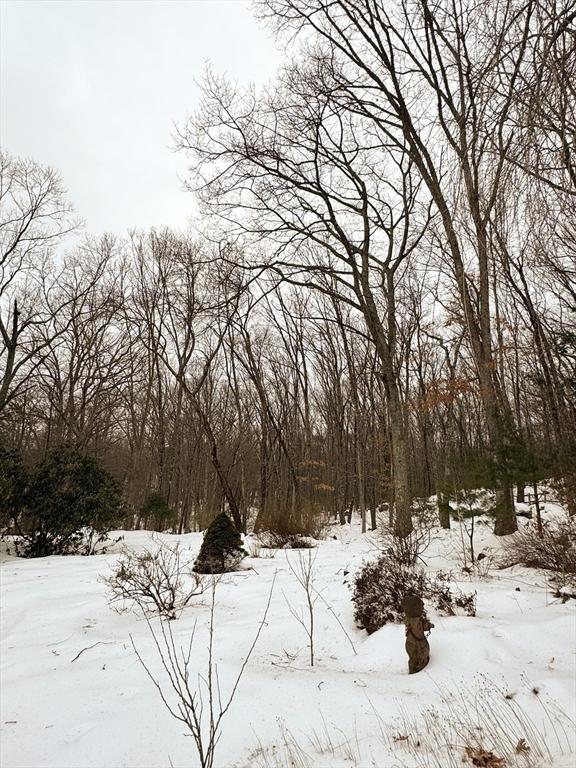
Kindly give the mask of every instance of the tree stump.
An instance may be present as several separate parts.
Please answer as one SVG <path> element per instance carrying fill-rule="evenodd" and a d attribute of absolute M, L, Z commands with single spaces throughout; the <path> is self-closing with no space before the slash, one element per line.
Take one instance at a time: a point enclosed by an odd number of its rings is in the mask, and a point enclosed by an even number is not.
<path fill-rule="evenodd" d="M 409 674 L 417 673 L 426 667 L 429 661 L 430 649 L 426 633 L 430 631 L 434 625 L 430 623 L 426 615 L 423 602 L 419 596 L 408 595 L 404 598 L 403 605 L 405 614 L 406 640 L 405 646 L 409 659 Z"/>

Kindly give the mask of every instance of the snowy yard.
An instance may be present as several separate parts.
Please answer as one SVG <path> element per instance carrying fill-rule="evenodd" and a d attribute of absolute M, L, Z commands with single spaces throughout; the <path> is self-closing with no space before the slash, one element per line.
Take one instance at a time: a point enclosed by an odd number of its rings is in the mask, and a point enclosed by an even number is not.
<path fill-rule="evenodd" d="M 170 0 L 0 0 L 0 768 L 576 768 L 576 0 Z"/>
<path fill-rule="evenodd" d="M 368 766 L 437 765 L 426 761 L 426 749 L 415 764 L 403 740 L 413 718 L 434 706 L 449 719 L 462 710 L 461 695 L 469 702 L 480 692 L 481 701 L 493 699 L 496 713 L 515 706 L 533 721 L 532 733 L 511 729 L 516 742 L 541 733 L 554 759 L 537 759 L 533 765 L 573 766 L 574 732 L 566 717 L 576 716 L 576 603 L 553 598 L 543 573 L 527 569 L 492 570 L 488 578 L 476 581 L 460 575 L 462 589 L 478 591 L 477 617 L 430 615 L 435 625 L 430 637 L 431 662 L 422 673 L 408 676 L 403 625 L 388 625 L 370 636 L 354 626 L 350 587 L 355 569 L 376 551 L 371 534 L 362 535 L 354 525 L 332 529 L 333 537 L 319 543 L 315 564 L 317 587 L 335 615 L 319 600 L 316 609 L 316 666 L 310 668 L 304 632 L 289 610 L 303 606 L 305 597 L 288 566 L 286 557 L 297 559 L 297 551 L 278 551 L 274 558 L 249 558 L 244 562 L 249 569 L 226 575 L 216 590 L 215 653 L 223 698 L 230 688 L 258 628 L 275 574 L 275 585 L 267 621 L 224 723 L 215 761 L 217 768 L 253 766 Z M 194 742 L 167 712 L 133 651 L 130 636 L 147 664 L 160 674 L 158 659 L 146 622 L 134 613 L 119 614 L 109 609 L 101 576 L 108 574 L 118 555 L 113 553 L 91 557 L 50 557 L 24 561 L 5 554 L 1 569 L 2 607 L 2 767 L 7 768 L 181 768 L 198 765 Z M 185 645 L 197 621 L 192 663 L 199 672 L 205 672 L 210 601 L 207 594 L 195 599 L 172 625 L 176 640 Z M 457 525 L 450 531 L 438 532 L 425 556 L 428 570 L 458 569 L 459 535 Z M 477 550 L 500 547 L 487 525 L 477 525 Z M 191 559 L 200 547 L 201 534 L 163 537 L 189 547 Z M 147 532 L 122 532 L 127 546 L 136 550 L 150 543 Z M 464 745 L 454 746 L 459 760 Z M 518 765 L 528 756 L 519 752 Z"/>

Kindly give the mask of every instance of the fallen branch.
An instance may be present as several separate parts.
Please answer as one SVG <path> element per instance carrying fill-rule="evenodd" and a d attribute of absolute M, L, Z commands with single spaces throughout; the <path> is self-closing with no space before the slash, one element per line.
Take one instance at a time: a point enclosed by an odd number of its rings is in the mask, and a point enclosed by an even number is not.
<path fill-rule="evenodd" d="M 78 654 L 71 660 L 71 664 L 72 663 L 78 659 L 82 654 L 82 653 L 95 647 L 98 645 L 103 644 L 114 644 L 114 641 L 98 641 L 92 645 L 84 648 L 80 650 Z"/>

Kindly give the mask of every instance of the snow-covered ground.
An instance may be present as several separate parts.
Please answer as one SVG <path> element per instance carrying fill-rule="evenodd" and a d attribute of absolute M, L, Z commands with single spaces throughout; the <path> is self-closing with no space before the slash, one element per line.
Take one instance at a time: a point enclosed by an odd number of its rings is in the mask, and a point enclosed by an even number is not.
<path fill-rule="evenodd" d="M 268 618 L 223 725 L 215 767 L 356 766 L 448 765 L 423 746 L 415 759 L 406 744 L 416 742 L 413 719 L 437 717 L 453 724 L 473 702 L 500 718 L 513 711 L 531 719 L 529 727 L 511 721 L 511 737 L 521 745 L 542 736 L 553 760 L 518 749 L 518 765 L 573 766 L 575 758 L 574 728 L 566 718 L 576 718 L 576 600 L 555 600 L 541 572 L 517 568 L 491 572 L 490 578 L 472 579 L 460 572 L 459 583 L 465 591 L 478 591 L 477 617 L 432 615 L 431 662 L 423 672 L 408 676 L 403 626 L 389 624 L 371 636 L 354 626 L 350 587 L 355 570 L 377 551 L 373 540 L 353 525 L 339 528 L 315 550 L 316 584 L 332 613 L 321 600 L 316 603 L 315 666 L 310 668 L 305 633 L 289 610 L 303 608 L 305 597 L 285 559 L 299 557 L 296 551 L 279 551 L 273 559 L 252 558 L 245 561 L 252 569 L 230 574 L 217 586 L 215 616 L 215 654 L 221 691 L 225 697 L 254 638 L 276 575 Z M 118 556 L 117 552 L 90 557 L 50 557 L 28 561 L 4 555 L 1 570 L 1 768 L 190 768 L 199 764 L 192 738 L 169 714 L 134 653 L 129 635 L 153 672 L 161 671 L 147 623 L 134 613 L 119 614 L 109 609 L 101 576 L 108 574 Z M 205 673 L 210 605 L 206 595 L 193 601 L 171 625 L 177 642 L 185 645 L 196 622 L 192 666 Z M 460 538 L 457 525 L 449 532 L 438 532 L 425 556 L 428 570 L 451 569 L 457 573 Z M 501 543 L 490 533 L 489 525 L 477 522 L 476 550 L 497 550 Z M 191 559 L 200 547 L 201 534 L 162 537 L 189 547 Z M 136 550 L 151 543 L 146 532 L 122 532 L 127 546 Z M 458 764 L 465 744 L 453 744 Z"/>

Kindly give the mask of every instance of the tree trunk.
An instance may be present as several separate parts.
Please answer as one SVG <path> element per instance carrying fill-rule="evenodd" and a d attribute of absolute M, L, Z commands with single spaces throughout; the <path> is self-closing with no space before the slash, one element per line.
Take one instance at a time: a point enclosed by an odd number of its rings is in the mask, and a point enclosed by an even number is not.
<path fill-rule="evenodd" d="M 411 512 L 412 498 L 410 484 L 408 447 L 399 399 L 397 394 L 389 398 L 390 433 L 391 449 L 393 460 L 394 514 L 394 534 L 404 538 L 412 532 L 412 521 Z"/>
<path fill-rule="evenodd" d="M 449 502 L 449 498 L 443 492 L 438 492 L 437 496 L 438 502 L 439 519 L 441 527 L 444 529 L 450 529 L 451 525 L 451 508 Z"/>

